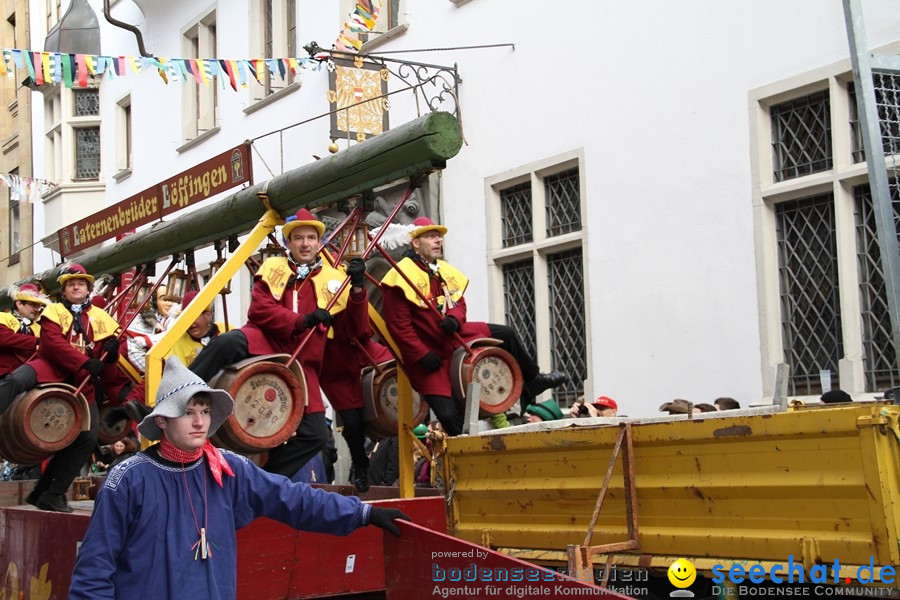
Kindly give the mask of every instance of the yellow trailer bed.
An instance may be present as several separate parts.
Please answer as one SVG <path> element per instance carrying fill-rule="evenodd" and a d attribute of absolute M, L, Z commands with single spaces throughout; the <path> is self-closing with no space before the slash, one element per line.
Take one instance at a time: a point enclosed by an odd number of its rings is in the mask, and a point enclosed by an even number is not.
<path fill-rule="evenodd" d="M 490 546 L 519 557 L 552 565 L 565 565 L 567 545 L 582 544 L 621 426 L 631 424 L 639 549 L 617 553 L 616 565 L 667 568 L 677 558 L 686 557 L 707 574 L 714 564 L 761 563 L 768 573 L 772 564 L 786 564 L 789 556 L 806 567 L 840 561 L 842 575 L 854 577 L 860 565 L 897 565 L 900 561 L 898 546 L 898 474 L 900 470 L 900 409 L 888 403 L 857 403 L 845 405 L 799 407 L 780 412 L 774 407 L 698 415 L 641 419 L 582 419 L 518 427 L 448 440 L 444 466 L 448 497 L 448 526 L 453 535 Z M 622 458 L 618 460 L 594 531 L 591 546 L 628 540 Z"/>

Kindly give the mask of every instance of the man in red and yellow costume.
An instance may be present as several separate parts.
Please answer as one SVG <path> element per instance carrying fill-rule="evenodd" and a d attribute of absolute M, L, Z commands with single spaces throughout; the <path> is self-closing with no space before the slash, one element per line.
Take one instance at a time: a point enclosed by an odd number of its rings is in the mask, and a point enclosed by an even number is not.
<path fill-rule="evenodd" d="M 42 310 L 50 303 L 47 297 L 43 295 L 35 284 L 27 283 L 19 287 L 10 288 L 10 295 L 14 301 L 14 307 L 12 313 L 0 312 L 0 379 L 3 379 L 32 356 L 36 350 L 40 328 L 37 322 Z"/>
<path fill-rule="evenodd" d="M 99 417 L 94 383 L 100 383 L 106 369 L 113 369 L 118 356 L 119 343 L 116 337 L 119 331 L 119 324 L 105 311 L 92 305 L 90 297 L 94 279 L 80 264 L 71 264 L 61 269 L 58 281 L 61 287 L 62 301 L 50 305 L 43 312 L 39 320 L 40 332 L 37 356 L 15 370 L 0 383 L 0 412 L 5 411 L 19 394 L 33 388 L 39 383 L 53 383 L 64 382 L 77 386 L 86 376 L 91 379 L 82 391 L 90 407 L 90 429 L 80 433 L 70 445 L 53 456 L 34 489 L 25 500 L 43 510 L 73 512 L 66 500 L 65 493 L 72 482 L 90 458 L 98 439 Z M 105 353 L 105 362 L 99 359 Z"/>
<path fill-rule="evenodd" d="M 264 469 L 291 477 L 323 448 L 329 440 L 319 382 L 327 338 L 331 336 L 347 339 L 364 333 L 368 324 L 368 297 L 364 287 L 365 263 L 360 259 L 351 260 L 346 273 L 323 262 L 319 255 L 321 238 L 325 232 L 325 225 L 303 207 L 286 221 L 282 229 L 283 240 L 288 249 L 288 256 L 268 258 L 255 275 L 247 325 L 214 338 L 190 365 L 190 370 L 208 382 L 225 366 L 252 356 L 280 353 L 292 354 L 306 335 L 311 337 L 297 358 L 305 374 L 308 397 L 306 410 L 296 434 L 285 443 L 271 450 Z M 329 311 L 325 308 L 348 275 L 351 281 Z"/>
<path fill-rule="evenodd" d="M 476 338 L 493 337 L 502 341 L 501 347 L 508 351 L 520 366 L 525 384 L 522 400 L 523 410 L 537 395 L 566 381 L 567 377 L 559 371 L 541 373 L 535 360 L 522 345 L 515 331 L 509 326 L 490 323 L 468 321 L 464 294 L 468 285 L 467 277 L 443 259 L 443 238 L 448 229 L 426 217 L 419 217 L 413 222 L 414 228 L 410 233 L 410 249 L 396 267 L 388 272 L 382 280 L 383 302 L 382 315 L 389 331 L 399 348 L 403 361 L 403 366 L 414 388 L 422 395 L 449 435 L 460 435 L 463 427 L 463 415 L 452 396 L 450 364 L 454 350 L 461 345 L 456 333 L 467 342 Z M 410 286 L 397 270 L 403 272 L 416 288 Z"/>

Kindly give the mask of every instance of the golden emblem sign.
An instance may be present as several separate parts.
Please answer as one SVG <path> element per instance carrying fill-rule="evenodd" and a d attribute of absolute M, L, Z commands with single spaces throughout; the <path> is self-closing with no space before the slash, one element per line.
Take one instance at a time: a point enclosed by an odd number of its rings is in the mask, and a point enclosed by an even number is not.
<path fill-rule="evenodd" d="M 331 126 L 333 138 L 349 138 L 363 141 L 388 129 L 388 106 L 384 101 L 384 97 L 387 93 L 387 82 L 382 65 L 365 61 L 362 57 L 358 56 L 351 60 L 335 59 L 335 70 L 329 74 L 328 100 L 332 105 Z"/>

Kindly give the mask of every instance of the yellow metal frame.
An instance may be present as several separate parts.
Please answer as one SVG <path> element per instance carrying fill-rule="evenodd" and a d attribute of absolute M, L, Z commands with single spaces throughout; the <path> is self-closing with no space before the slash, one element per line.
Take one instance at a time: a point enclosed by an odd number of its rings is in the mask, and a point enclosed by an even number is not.
<path fill-rule="evenodd" d="M 181 312 L 171 327 L 155 345 L 151 348 L 146 357 L 146 404 L 154 407 L 156 394 L 161 379 L 164 361 L 179 338 L 185 333 L 206 307 L 210 305 L 225 286 L 233 278 L 259 246 L 276 227 L 284 222 L 280 215 L 273 209 L 269 208 L 248 236 L 228 258 L 222 266 L 198 293 L 194 301 Z"/>
<path fill-rule="evenodd" d="M 412 408 L 412 387 L 406 374 L 398 360 L 397 366 L 398 400 L 398 457 L 413 457 L 412 426 L 413 419 Z M 399 494 L 401 498 L 411 498 L 415 496 L 414 485 L 414 465 L 408 460 L 399 460 Z M 382 316 L 369 304 L 369 317 L 379 336 L 388 344 L 395 356 L 400 356 L 399 349 L 389 332 Z"/>

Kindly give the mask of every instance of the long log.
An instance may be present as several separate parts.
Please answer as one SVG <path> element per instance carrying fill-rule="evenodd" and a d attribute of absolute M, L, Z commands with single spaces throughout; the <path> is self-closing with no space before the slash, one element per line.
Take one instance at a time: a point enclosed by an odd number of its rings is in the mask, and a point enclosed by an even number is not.
<path fill-rule="evenodd" d="M 292 214 L 301 207 L 312 208 L 337 202 L 387 183 L 406 177 L 413 177 L 444 167 L 447 161 L 458 153 L 462 144 L 462 134 L 458 121 L 448 112 L 434 112 L 385 132 L 331 156 L 297 168 L 268 180 L 267 194 L 271 206 L 283 216 Z M 249 232 L 266 210 L 257 196 L 265 184 L 258 184 L 239 191 L 209 206 L 170 220 L 156 223 L 148 229 L 127 237 L 115 243 L 87 251 L 75 260 L 95 275 L 121 273 L 135 266 L 170 255 L 208 245 L 215 241 Z M 57 287 L 57 269 L 53 268 L 18 282 L 39 281 L 47 291 L 54 291 Z M 4 288 L 0 293 L 0 307 L 7 306 L 12 302 Z"/>

